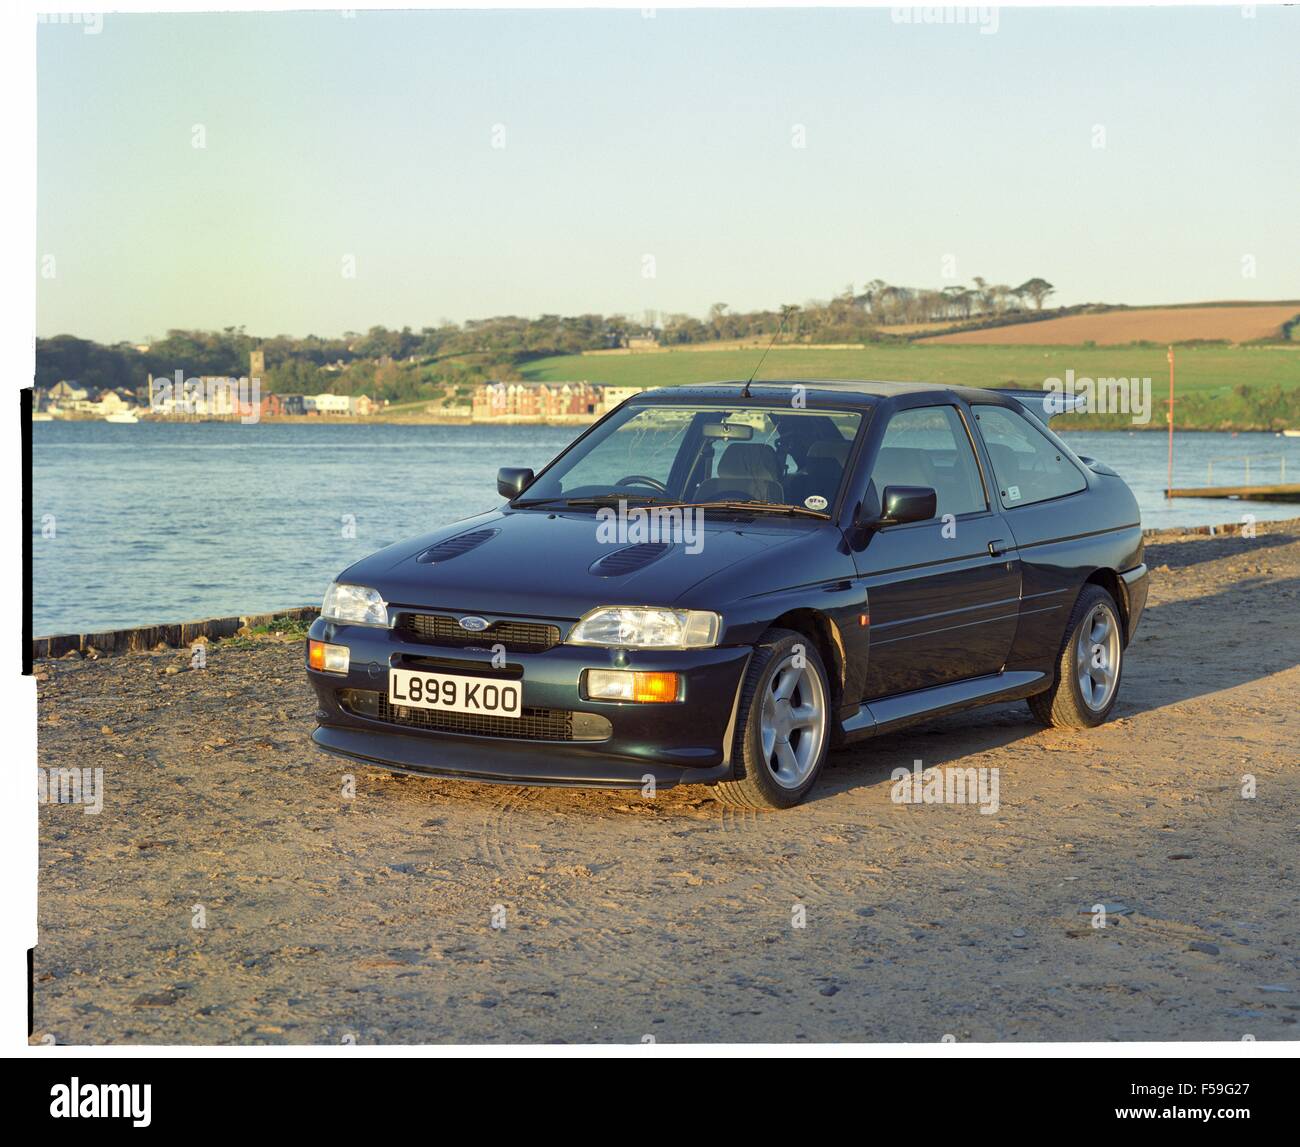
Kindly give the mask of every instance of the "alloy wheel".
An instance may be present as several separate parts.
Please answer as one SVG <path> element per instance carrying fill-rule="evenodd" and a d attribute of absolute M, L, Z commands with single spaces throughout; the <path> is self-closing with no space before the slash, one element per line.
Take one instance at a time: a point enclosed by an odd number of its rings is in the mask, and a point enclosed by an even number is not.
<path fill-rule="evenodd" d="M 1092 610 L 1080 627 L 1076 643 L 1076 669 L 1079 688 L 1085 704 L 1093 711 L 1102 711 L 1112 699 L 1118 682 L 1121 657 L 1121 644 L 1118 620 L 1110 606 L 1100 603 Z"/>
<path fill-rule="evenodd" d="M 826 734 L 827 712 L 825 687 L 818 673 L 804 660 L 792 652 L 783 657 L 771 675 L 763 695 L 760 722 L 760 734 L 763 759 L 776 783 L 787 789 L 797 789 L 805 782 L 819 759 Z"/>

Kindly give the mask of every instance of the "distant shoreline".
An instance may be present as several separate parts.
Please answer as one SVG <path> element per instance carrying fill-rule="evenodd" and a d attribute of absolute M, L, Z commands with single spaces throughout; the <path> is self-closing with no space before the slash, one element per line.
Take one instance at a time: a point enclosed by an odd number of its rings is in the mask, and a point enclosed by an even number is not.
<path fill-rule="evenodd" d="M 423 414 L 409 416 L 387 417 L 382 415 L 262 416 L 254 422 L 242 423 L 238 417 L 208 418 L 172 418 L 147 415 L 138 417 L 137 422 L 117 425 L 135 425 L 152 424 L 175 425 L 224 424 L 241 426 L 252 425 L 296 425 L 310 427 L 326 425 L 441 425 L 466 427 L 477 426 L 540 425 L 583 427 L 591 425 L 595 418 L 567 416 L 544 419 L 510 418 L 487 421 L 461 417 Z M 38 420 L 42 425 L 50 422 L 107 423 L 102 416 L 87 415 L 67 417 L 57 416 L 49 420 Z"/>
<path fill-rule="evenodd" d="M 593 424 L 597 418 L 568 416 L 545 419 L 514 417 L 497 420 L 475 420 L 470 418 L 427 415 L 388 418 L 381 415 L 367 416 L 270 416 L 261 418 L 255 423 L 243 424 L 236 418 L 207 418 L 179 419 L 144 416 L 132 425 L 154 424 L 177 425 L 292 425 L 308 427 L 354 425 L 387 425 L 481 427 L 535 426 L 584 428 Z M 1102 425 L 1088 424 L 1086 416 L 1067 416 L 1052 420 L 1052 429 L 1058 433 L 1087 432 L 1152 432 L 1167 433 L 1167 425 L 1155 417 L 1147 424 L 1113 423 L 1110 415 L 1100 416 L 1107 421 Z M 1230 424 L 1218 426 L 1174 426 L 1178 433 L 1257 433 L 1281 436 L 1282 430 L 1267 426 Z M 34 424 L 67 423 L 107 423 L 101 416 L 59 417 Z"/>

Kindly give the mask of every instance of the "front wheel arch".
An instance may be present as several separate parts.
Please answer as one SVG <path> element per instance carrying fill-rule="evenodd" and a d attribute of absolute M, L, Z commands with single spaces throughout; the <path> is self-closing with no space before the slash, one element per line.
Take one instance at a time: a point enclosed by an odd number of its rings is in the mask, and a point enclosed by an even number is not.
<path fill-rule="evenodd" d="M 772 627 L 757 641 L 742 684 L 733 736 L 732 777 L 717 782 L 712 794 L 723 803 L 754 809 L 787 809 L 801 802 L 815 784 L 830 748 L 833 716 L 830 710 L 830 680 L 818 649 L 803 631 Z M 780 721 L 779 713 L 770 713 L 764 702 L 774 699 L 768 688 L 790 669 L 788 662 L 800 645 L 806 644 L 804 667 L 795 666 L 793 672 L 797 678 L 802 670 L 805 679 L 797 684 L 795 715 L 804 709 L 805 720 L 794 722 L 798 726 L 808 725 L 807 713 L 821 711 L 820 730 L 813 726 L 804 731 L 813 738 L 810 757 L 800 762 L 807 770 L 802 780 L 781 780 L 771 757 L 773 745 L 767 742 L 769 715 Z M 789 732 L 783 737 L 777 729 L 778 742 L 799 753 L 800 745 Z M 778 693 L 776 699 L 777 707 L 791 695 Z M 811 686 L 812 698 L 804 693 L 805 686 Z"/>
<path fill-rule="evenodd" d="M 800 608 L 786 613 L 772 620 L 768 625 L 768 629 L 785 629 L 799 633 L 810 640 L 821 659 L 826 671 L 831 692 L 832 713 L 836 712 L 842 703 L 847 666 L 843 640 L 836 625 L 826 614 L 811 608 Z"/>

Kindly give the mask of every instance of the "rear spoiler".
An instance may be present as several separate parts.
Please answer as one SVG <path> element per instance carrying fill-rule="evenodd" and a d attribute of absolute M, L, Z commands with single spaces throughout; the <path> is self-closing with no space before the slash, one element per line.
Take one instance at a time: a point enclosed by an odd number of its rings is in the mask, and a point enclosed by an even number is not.
<path fill-rule="evenodd" d="M 1063 391 L 1039 391 L 1015 389 L 991 389 L 990 393 L 1013 399 L 1021 405 L 1044 424 L 1048 423 L 1052 417 L 1065 413 L 1082 412 L 1086 404 L 1086 395 L 1078 394 L 1070 394 Z"/>

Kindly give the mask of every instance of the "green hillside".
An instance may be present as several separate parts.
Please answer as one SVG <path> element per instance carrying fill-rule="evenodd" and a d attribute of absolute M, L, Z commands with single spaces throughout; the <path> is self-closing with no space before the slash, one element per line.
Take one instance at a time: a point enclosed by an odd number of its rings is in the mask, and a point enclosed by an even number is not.
<path fill-rule="evenodd" d="M 1014 347 L 924 346 L 913 344 L 840 349 L 776 347 L 768 356 L 760 377 L 768 379 L 860 378 L 983 386 L 1042 387 L 1048 377 L 1064 378 L 1070 368 L 1077 377 L 1149 377 L 1152 381 L 1151 427 L 1163 427 L 1169 374 L 1165 346 L 1136 345 L 1123 347 Z M 1212 345 L 1176 347 L 1177 425 L 1186 428 L 1223 429 L 1277 429 L 1300 426 L 1300 353 L 1287 349 Z M 535 360 L 520 367 L 524 378 L 536 381 L 590 381 L 614 385 L 652 387 L 749 377 L 762 351 L 677 351 L 628 355 L 573 355 Z M 1129 419 L 1094 416 L 1077 423 L 1081 426 L 1129 425 Z"/>

